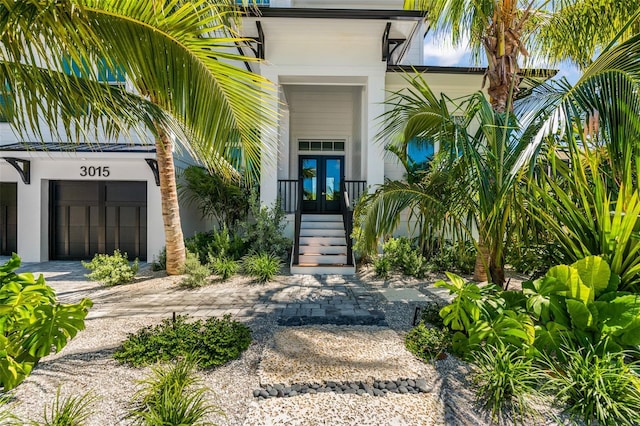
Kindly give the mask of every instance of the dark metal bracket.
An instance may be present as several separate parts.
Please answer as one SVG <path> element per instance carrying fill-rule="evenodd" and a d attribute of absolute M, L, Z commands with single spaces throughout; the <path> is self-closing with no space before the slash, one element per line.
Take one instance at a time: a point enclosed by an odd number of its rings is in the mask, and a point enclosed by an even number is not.
<path fill-rule="evenodd" d="M 265 60 L 265 38 L 263 29 L 261 21 L 256 21 L 256 25 L 258 32 L 258 37 L 253 37 L 252 40 L 256 43 L 256 47 L 250 46 L 250 47 L 254 54 L 256 58 Z"/>
<path fill-rule="evenodd" d="M 406 42 L 406 39 L 400 38 L 389 38 L 392 22 L 388 22 L 385 27 L 382 38 L 382 61 L 391 61 L 392 56 L 398 48 Z M 392 63 L 388 65 L 393 65 Z"/>
<path fill-rule="evenodd" d="M 154 176 L 156 186 L 160 186 L 159 171 L 157 160 L 155 159 L 146 158 L 145 160 L 150 168 Z"/>
<path fill-rule="evenodd" d="M 3 157 L 4 161 L 5 160 L 14 167 L 20 176 L 24 184 L 30 184 L 30 161 L 22 159 L 10 157 Z"/>

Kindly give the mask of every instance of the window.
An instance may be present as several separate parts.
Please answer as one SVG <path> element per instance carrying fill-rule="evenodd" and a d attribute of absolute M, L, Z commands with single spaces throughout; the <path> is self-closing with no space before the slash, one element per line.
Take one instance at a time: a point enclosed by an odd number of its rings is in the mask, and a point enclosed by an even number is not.
<path fill-rule="evenodd" d="M 88 65 L 86 63 L 83 58 L 80 64 L 69 56 L 64 56 L 62 59 L 62 64 L 63 72 L 71 76 L 81 77 L 85 77 L 90 74 Z"/>
<path fill-rule="evenodd" d="M 106 59 L 102 58 L 98 62 L 98 77 L 100 81 L 106 82 L 112 85 L 123 85 L 125 82 L 125 73 L 124 68 L 120 65 L 114 65 L 110 66 Z"/>
<path fill-rule="evenodd" d="M 298 140 L 298 150 L 301 151 L 334 152 L 344 152 L 345 148 L 345 140 L 341 139 L 342 140 Z"/>
<path fill-rule="evenodd" d="M 407 161 L 412 170 L 427 170 L 429 162 L 433 159 L 435 149 L 434 144 L 432 140 L 427 138 L 418 137 L 411 139 L 407 145 Z"/>
<path fill-rule="evenodd" d="M 11 92 L 11 88 L 8 81 L 4 84 L 4 89 L 0 91 L 0 122 L 8 122 L 13 113 L 14 104 L 13 99 Z"/>
<path fill-rule="evenodd" d="M 269 6 L 270 2 L 270 0 L 244 0 L 247 2 L 247 6 Z M 236 0 L 236 4 L 241 5 L 243 5 L 243 0 Z"/>

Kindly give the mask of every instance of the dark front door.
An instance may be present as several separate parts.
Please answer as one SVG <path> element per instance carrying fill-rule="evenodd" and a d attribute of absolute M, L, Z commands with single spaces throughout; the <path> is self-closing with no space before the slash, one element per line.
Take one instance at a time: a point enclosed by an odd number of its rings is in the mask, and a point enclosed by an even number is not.
<path fill-rule="evenodd" d="M 299 172 L 302 179 L 303 196 L 302 211 L 306 213 L 335 213 L 340 212 L 341 192 L 341 183 L 344 170 L 343 166 L 344 162 L 344 156 L 300 156 L 300 168 Z"/>
<path fill-rule="evenodd" d="M 17 183 L 0 183 L 0 255 L 11 255 L 13 252 L 17 252 Z"/>
<path fill-rule="evenodd" d="M 115 249 L 126 252 L 131 259 L 137 257 L 143 260 L 147 257 L 146 249 L 147 229 L 147 205 L 146 182 L 108 181 L 52 181 L 50 185 L 51 213 L 51 223 L 50 258 L 59 260 L 92 258 L 96 253 L 105 253 L 112 254 Z"/>

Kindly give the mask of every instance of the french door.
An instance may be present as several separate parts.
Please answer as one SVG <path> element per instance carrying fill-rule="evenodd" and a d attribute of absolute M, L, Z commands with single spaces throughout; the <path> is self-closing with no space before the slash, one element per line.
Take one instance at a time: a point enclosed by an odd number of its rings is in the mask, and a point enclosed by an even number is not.
<path fill-rule="evenodd" d="M 303 192 L 302 209 L 302 213 L 336 213 L 340 212 L 341 194 L 341 184 L 344 173 L 344 156 L 300 156 L 299 165 L 299 174 L 302 178 L 302 188 Z"/>

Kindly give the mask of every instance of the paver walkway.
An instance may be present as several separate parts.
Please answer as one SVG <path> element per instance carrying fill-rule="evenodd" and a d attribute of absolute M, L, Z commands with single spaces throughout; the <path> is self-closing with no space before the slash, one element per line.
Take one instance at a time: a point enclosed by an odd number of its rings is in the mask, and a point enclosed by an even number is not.
<path fill-rule="evenodd" d="M 379 292 L 369 290 L 355 277 L 331 275 L 325 276 L 299 275 L 282 275 L 277 281 L 266 284 L 254 284 L 247 280 L 243 283 L 230 285 L 212 285 L 192 290 L 184 290 L 173 284 L 178 279 L 171 278 L 158 285 L 127 285 L 104 288 L 97 283 L 88 281 L 84 275 L 87 271 L 76 261 L 54 261 L 50 262 L 24 264 L 21 270 L 44 275 L 48 284 L 55 288 L 61 301 L 70 303 L 89 296 L 96 304 L 91 310 L 88 318 L 152 316 L 157 317 L 166 317 L 176 313 L 198 317 L 221 316 L 228 313 L 240 321 L 249 321 L 268 314 L 275 314 L 280 325 L 336 324 L 341 325 L 387 325 L 383 312 L 376 308 L 376 303 L 385 299 Z M 146 265 L 142 264 L 143 276 Z"/>

